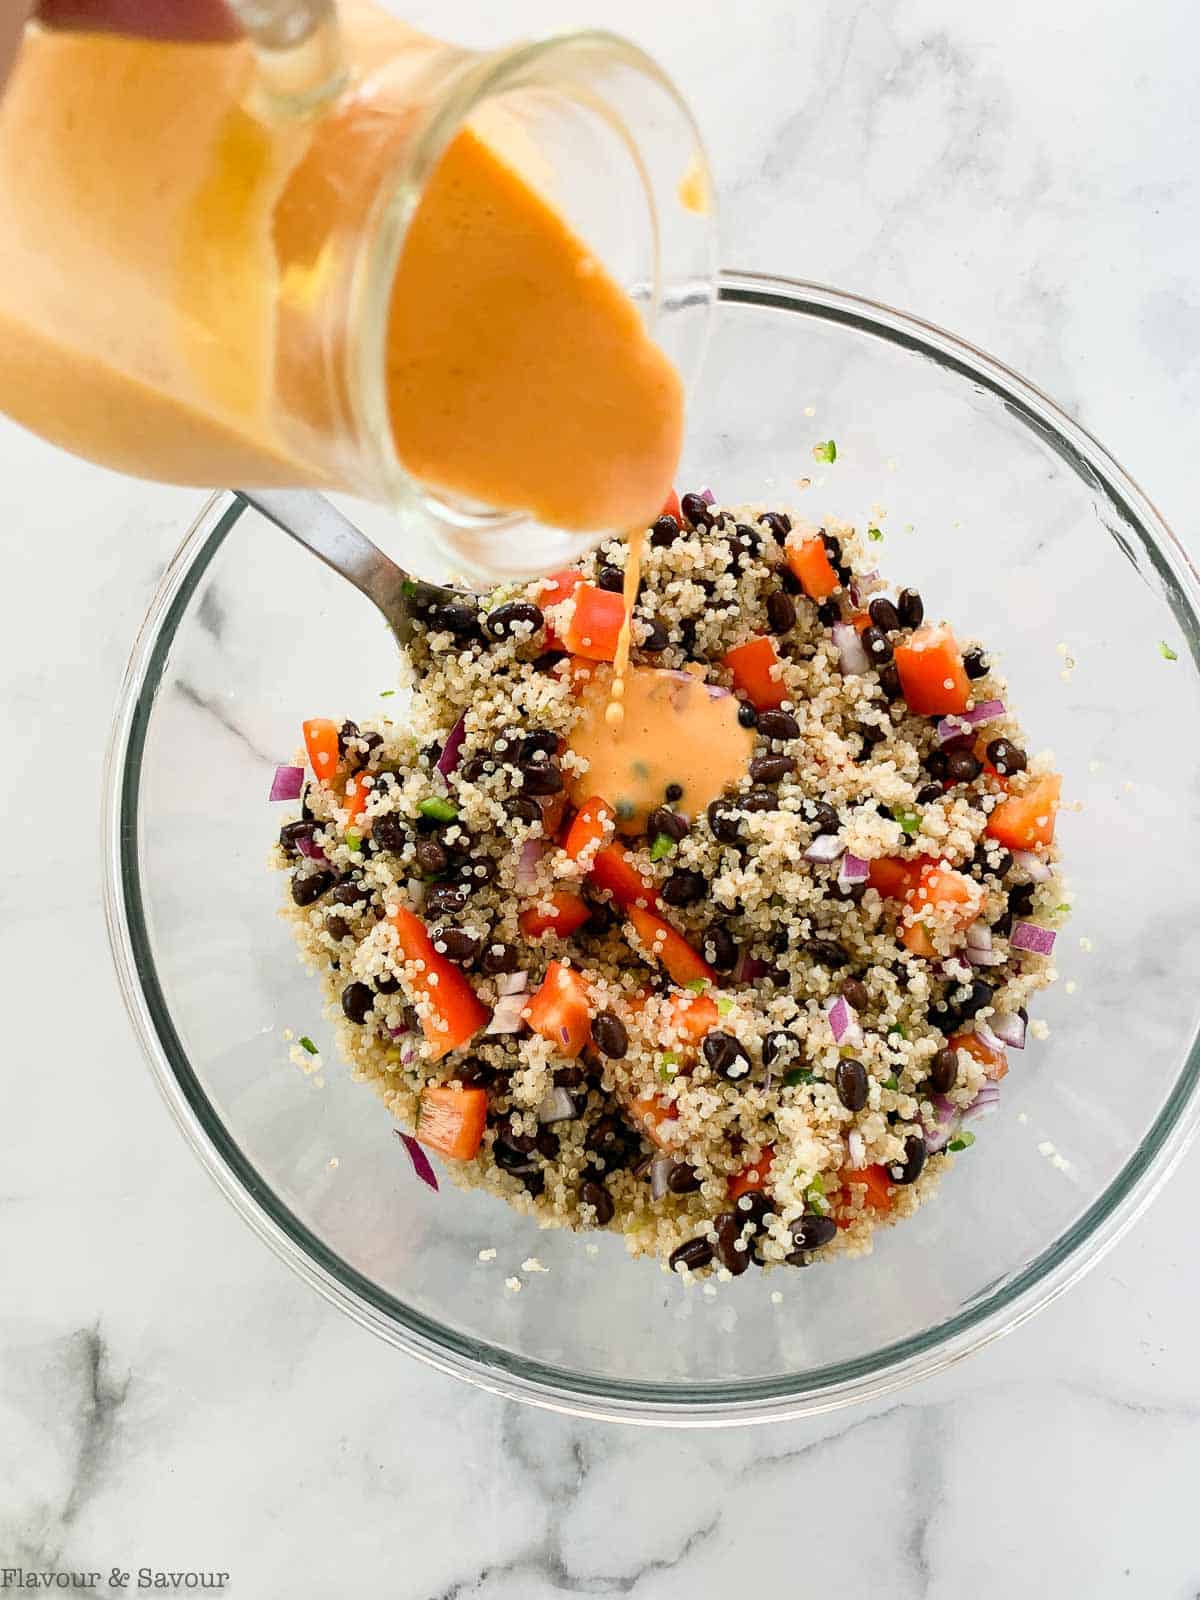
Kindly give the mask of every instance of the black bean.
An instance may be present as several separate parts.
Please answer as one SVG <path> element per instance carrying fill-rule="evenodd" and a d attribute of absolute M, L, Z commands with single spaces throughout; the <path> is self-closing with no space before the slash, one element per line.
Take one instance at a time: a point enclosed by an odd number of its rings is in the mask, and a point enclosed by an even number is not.
<path fill-rule="evenodd" d="M 900 629 L 900 618 L 895 605 L 885 597 L 878 597 L 871 600 L 868 607 L 868 612 L 875 627 L 885 633 Z"/>
<path fill-rule="evenodd" d="M 820 603 L 817 608 L 818 619 L 825 627 L 831 627 L 840 621 L 841 613 L 837 602 L 833 600 L 827 600 Z"/>
<path fill-rule="evenodd" d="M 672 515 L 664 513 L 657 518 L 652 526 L 650 540 L 652 547 L 657 548 L 664 548 L 672 544 L 680 534 L 680 525 L 676 518 Z"/>
<path fill-rule="evenodd" d="M 743 1228 L 750 1224 L 749 1232 L 756 1234 L 763 1230 L 767 1217 L 775 1213 L 774 1202 L 765 1194 L 759 1191 L 750 1191 L 739 1196 L 734 1205 L 734 1209 Z"/>
<path fill-rule="evenodd" d="M 938 748 L 929 752 L 922 763 L 931 778 L 941 781 L 947 777 L 948 771 L 948 756 L 945 750 Z"/>
<path fill-rule="evenodd" d="M 474 836 L 459 824 L 450 833 L 443 835 L 439 841 L 451 856 L 460 857 L 467 855 L 474 847 L 476 842 Z"/>
<path fill-rule="evenodd" d="M 697 633 L 697 623 L 695 619 L 689 617 L 682 620 L 679 624 L 680 641 L 684 651 L 690 653 L 695 645 Z"/>
<path fill-rule="evenodd" d="M 508 600 L 502 605 L 498 605 L 494 611 L 489 611 L 482 623 L 492 638 L 511 638 L 517 628 L 527 624 L 531 634 L 535 634 L 546 619 L 542 615 L 541 606 L 537 606 L 530 600 Z"/>
<path fill-rule="evenodd" d="M 682 799 L 684 791 L 682 786 L 677 783 L 671 783 L 666 786 L 665 795 L 667 802 L 671 803 L 675 803 Z"/>
<path fill-rule="evenodd" d="M 864 722 L 856 725 L 855 731 L 862 742 L 864 756 L 868 755 L 876 745 L 884 741 L 888 735 L 888 731 L 874 723 Z"/>
<path fill-rule="evenodd" d="M 899 700 L 902 695 L 902 688 L 898 672 L 893 662 L 878 668 L 878 680 L 880 687 L 889 703 Z"/>
<path fill-rule="evenodd" d="M 513 1119 L 513 1113 L 509 1113 L 498 1125 L 497 1137 L 517 1151 L 528 1155 L 536 1149 L 536 1134 L 528 1134 L 517 1131 Z"/>
<path fill-rule="evenodd" d="M 656 619 L 651 621 L 649 628 L 639 648 L 646 653 L 653 654 L 658 654 L 667 648 L 669 637 L 666 627 Z"/>
<path fill-rule="evenodd" d="M 661 893 L 667 904 L 677 907 L 682 907 L 696 902 L 704 898 L 708 891 L 707 879 L 697 870 L 681 868 L 671 873 L 662 886 Z"/>
<path fill-rule="evenodd" d="M 790 632 L 795 626 L 797 618 L 796 606 L 792 598 L 780 590 L 775 590 L 768 596 L 766 609 L 770 628 L 775 634 L 784 634 Z"/>
<path fill-rule="evenodd" d="M 492 1145 L 492 1156 L 495 1163 L 501 1170 L 518 1173 L 531 1166 L 531 1157 L 529 1153 L 518 1149 L 498 1137 Z"/>
<path fill-rule="evenodd" d="M 614 1202 L 607 1188 L 600 1182 L 590 1178 L 581 1184 L 580 1195 L 581 1201 L 594 1209 L 596 1226 L 603 1227 L 612 1221 L 615 1211 Z"/>
<path fill-rule="evenodd" d="M 519 1174 L 520 1180 L 527 1193 L 536 1198 L 544 1194 L 545 1184 L 545 1174 L 540 1168 Z"/>
<path fill-rule="evenodd" d="M 362 1025 L 375 1004 L 375 994 L 372 988 L 365 983 L 355 981 L 346 986 L 341 995 L 341 1007 L 346 1018 L 356 1024 Z"/>
<path fill-rule="evenodd" d="M 790 947 L 790 935 L 786 929 L 779 929 L 771 934 L 768 942 L 773 954 L 785 954 Z"/>
<path fill-rule="evenodd" d="M 723 925 L 719 924 L 706 930 L 703 936 L 701 948 L 704 959 L 719 972 L 729 972 L 737 963 L 738 951 L 735 941 Z"/>
<path fill-rule="evenodd" d="M 722 843 L 731 844 L 737 843 L 741 836 L 742 820 L 738 811 L 728 800 L 718 799 L 710 802 L 706 812 L 709 827 L 715 837 Z"/>
<path fill-rule="evenodd" d="M 777 581 L 784 592 L 791 596 L 800 596 L 804 594 L 803 585 L 793 572 L 785 565 L 777 569 Z"/>
<path fill-rule="evenodd" d="M 680 1245 L 670 1256 L 668 1264 L 671 1271 L 676 1273 L 682 1266 L 694 1272 L 708 1266 L 713 1258 L 713 1250 L 707 1239 L 701 1235 Z"/>
<path fill-rule="evenodd" d="M 1032 913 L 1036 891 L 1036 887 L 1033 883 L 1014 886 L 1008 893 L 1008 907 L 1014 915 L 1019 918 L 1026 917 Z"/>
<path fill-rule="evenodd" d="M 761 787 L 755 787 L 740 796 L 738 802 L 743 812 L 754 813 L 770 812 L 778 809 L 778 798 L 768 789 Z M 777 759 L 772 757 L 763 759 Z"/>
<path fill-rule="evenodd" d="M 987 674 L 990 669 L 990 664 L 981 647 L 973 647 L 963 655 L 963 666 L 968 678 L 974 680 L 981 678 Z"/>
<path fill-rule="evenodd" d="M 991 925 L 992 933 L 998 937 L 1007 937 L 1011 934 L 1014 918 L 1011 910 L 1006 909 L 997 917 Z"/>
<path fill-rule="evenodd" d="M 456 964 L 465 965 L 473 961 L 478 954 L 482 943 L 481 939 L 461 929 L 452 927 L 440 927 L 430 935 L 434 950 Z"/>
<path fill-rule="evenodd" d="M 785 513 L 768 512 L 760 515 L 758 521 L 766 527 L 777 544 L 784 545 L 792 527 L 790 517 Z"/>
<path fill-rule="evenodd" d="M 560 1137 L 551 1127 L 542 1127 L 536 1137 L 535 1147 L 538 1153 L 546 1160 L 551 1161 L 557 1158 L 560 1148 Z"/>
<path fill-rule="evenodd" d="M 292 899 L 297 906 L 304 907 L 314 904 L 335 883 L 335 875 L 329 871 L 318 871 L 303 875 L 294 875 L 291 884 Z"/>
<path fill-rule="evenodd" d="M 550 650 L 540 653 L 530 664 L 533 670 L 540 673 L 551 672 L 564 657 L 564 653 L 556 650 Z"/>
<path fill-rule="evenodd" d="M 783 740 L 790 740 L 799 736 L 799 723 L 793 714 L 777 709 L 772 709 L 760 713 L 758 717 L 758 731 L 764 738 Z"/>
<path fill-rule="evenodd" d="M 778 754 L 771 754 L 753 758 L 748 767 L 749 776 L 756 783 L 777 783 L 794 771 L 797 765 L 792 757 Z"/>
<path fill-rule="evenodd" d="M 764 1039 L 761 1052 L 764 1065 L 771 1066 L 778 1062 L 784 1066 L 790 1061 L 799 1059 L 802 1053 L 801 1042 L 796 1035 L 786 1030 L 776 1029 L 767 1033 Z"/>
<path fill-rule="evenodd" d="M 612 1012 L 606 1010 L 598 1013 L 592 1022 L 591 1033 L 593 1042 L 598 1050 L 609 1059 L 621 1060 L 626 1056 L 629 1042 L 627 1029 L 621 1019 Z"/>
<path fill-rule="evenodd" d="M 695 1168 L 687 1162 L 677 1161 L 670 1167 L 667 1176 L 667 1186 L 671 1193 L 682 1194 L 694 1192 L 699 1189 L 701 1180 Z"/>
<path fill-rule="evenodd" d="M 456 639 L 465 640 L 475 633 L 478 625 L 478 612 L 475 606 L 462 603 L 452 603 L 431 607 L 428 616 L 428 625 L 431 631 L 450 632 Z"/>
<path fill-rule="evenodd" d="M 981 978 L 971 980 L 968 998 L 958 1003 L 958 1009 L 964 1018 L 974 1017 L 978 1011 L 992 1004 L 994 997 L 994 987 Z"/>
<path fill-rule="evenodd" d="M 861 635 L 862 645 L 870 661 L 876 665 L 885 665 L 893 660 L 893 648 L 886 635 L 876 626 L 872 625 L 864 629 Z"/>
<path fill-rule="evenodd" d="M 819 1249 L 831 1242 L 836 1236 L 838 1230 L 835 1222 L 829 1217 L 812 1213 L 807 1213 L 791 1223 L 790 1228 L 794 1245 L 797 1250 L 809 1251 Z"/>
<path fill-rule="evenodd" d="M 711 1069 L 726 1079 L 735 1080 L 745 1077 L 750 1071 L 750 1059 L 745 1049 L 734 1036 L 722 1030 L 712 1030 L 705 1036 L 702 1046 L 704 1059 Z"/>
<path fill-rule="evenodd" d="M 604 564 L 600 567 L 597 577 L 597 584 L 600 589 L 610 592 L 622 593 L 624 586 L 624 573 L 622 569 L 612 564 Z"/>
<path fill-rule="evenodd" d="M 733 1276 L 741 1275 L 750 1265 L 749 1239 L 743 1239 L 743 1230 L 749 1233 L 742 1219 L 735 1212 L 722 1212 L 714 1218 L 713 1226 L 717 1237 L 715 1249 L 718 1262 Z"/>
<path fill-rule="evenodd" d="M 916 589 L 904 588 L 899 592 L 897 609 L 900 625 L 905 628 L 915 629 L 920 626 L 924 618 L 924 607 L 922 597 Z"/>
<path fill-rule="evenodd" d="M 539 754 L 551 756 L 557 755 L 559 747 L 559 735 L 551 730 L 543 728 L 533 728 L 524 734 L 521 740 L 519 759 L 522 763 L 531 762 Z"/>
<path fill-rule="evenodd" d="M 946 763 L 946 776 L 948 781 L 953 784 L 973 782 L 982 772 L 982 764 L 969 748 L 954 747 L 947 752 Z"/>
<path fill-rule="evenodd" d="M 428 890 L 425 898 L 424 909 L 427 916 L 433 918 L 453 916 L 465 907 L 471 889 L 465 883 L 434 883 Z"/>
<path fill-rule="evenodd" d="M 841 826 L 837 812 L 828 802 L 806 802 L 804 815 L 813 823 L 815 835 L 835 834 Z"/>
<path fill-rule="evenodd" d="M 938 1051 L 931 1062 L 927 1081 L 930 1092 L 942 1095 L 950 1093 L 956 1085 L 958 1076 L 957 1052 L 947 1046 Z"/>
<path fill-rule="evenodd" d="M 361 735 L 358 725 L 350 720 L 346 720 L 340 727 L 337 738 L 339 756 L 344 760 L 348 753 L 348 744 L 351 739 L 357 740 Z"/>
<path fill-rule="evenodd" d="M 837 538 L 822 531 L 821 535 L 822 541 L 830 562 L 842 583 L 848 584 L 852 575 L 843 562 L 843 554 L 841 545 Z"/>
<path fill-rule="evenodd" d="M 842 981 L 840 988 L 840 993 L 845 1000 L 858 1011 L 864 1010 L 869 1005 L 869 993 L 863 981 L 856 977 L 850 977 Z"/>
<path fill-rule="evenodd" d="M 738 721 L 741 726 L 747 728 L 756 728 L 758 719 L 758 715 L 754 707 L 743 701 L 739 706 L 738 713 Z"/>
<path fill-rule="evenodd" d="M 312 841 L 317 830 L 317 823 L 301 820 L 284 824 L 280 831 L 279 843 L 287 855 L 294 858 L 300 855 L 299 843 L 301 840 Z"/>
<path fill-rule="evenodd" d="M 339 941 L 347 937 L 350 931 L 350 925 L 346 918 L 337 914 L 331 914 L 325 918 L 325 928 L 330 937 Z"/>
<path fill-rule="evenodd" d="M 476 783 L 486 775 L 488 767 L 488 759 L 483 753 L 476 753 L 461 761 L 458 771 L 458 775 L 461 780 L 468 783 Z"/>
<path fill-rule="evenodd" d="M 486 976 L 494 976 L 511 973 L 516 970 L 519 963 L 519 954 L 514 946 L 498 942 L 491 942 L 486 946 L 480 959 L 480 969 Z"/>
<path fill-rule="evenodd" d="M 498 875 L 498 864 L 490 857 L 478 855 L 462 859 L 457 865 L 455 875 L 456 881 L 471 891 L 495 881 Z"/>
<path fill-rule="evenodd" d="M 905 1156 L 903 1162 L 889 1166 L 889 1175 L 893 1183 L 903 1185 L 913 1184 L 920 1175 L 924 1167 L 927 1153 L 925 1141 L 920 1134 L 909 1134 L 905 1142 Z"/>
<path fill-rule="evenodd" d="M 838 1062 L 835 1072 L 835 1085 L 839 1100 L 846 1109 L 852 1112 L 859 1112 L 866 1106 L 869 1094 L 869 1080 L 865 1069 L 861 1062 L 853 1059 L 843 1059 Z"/>
<path fill-rule="evenodd" d="M 654 809 L 649 815 L 647 825 L 647 832 L 652 839 L 660 835 L 664 835 L 677 843 L 686 837 L 689 827 L 687 818 L 665 806 Z"/>
<path fill-rule="evenodd" d="M 682 496 L 681 503 L 682 515 L 693 529 L 711 529 L 715 519 L 708 505 L 698 493 L 687 493 Z"/>
<path fill-rule="evenodd" d="M 532 762 L 521 767 L 522 783 L 522 792 L 527 795 L 552 795 L 561 791 L 564 785 L 562 773 L 556 762 L 548 760 L 543 762 Z"/>
<path fill-rule="evenodd" d="M 821 939 L 809 940 L 805 948 L 808 954 L 819 964 L 835 969 L 839 968 L 847 964 L 849 958 L 841 946 L 833 941 Z"/>
<path fill-rule="evenodd" d="M 531 824 L 541 822 L 543 815 L 542 809 L 533 797 L 521 795 L 510 799 L 505 806 L 510 817 L 517 821 Z"/>
<path fill-rule="evenodd" d="M 339 883 L 331 892 L 329 896 L 330 901 L 336 904 L 353 907 L 361 905 L 370 898 L 370 893 L 359 878 L 348 878 Z"/>
<path fill-rule="evenodd" d="M 580 928 L 580 932 L 587 937 L 594 938 L 602 937 L 610 931 L 617 921 L 616 913 L 608 902 L 588 901 L 589 913 L 587 920 Z"/>
<path fill-rule="evenodd" d="M 489 1087 L 496 1079 L 496 1070 L 479 1057 L 470 1057 L 455 1068 L 455 1080 L 467 1087 Z"/>
<path fill-rule="evenodd" d="M 434 876 L 447 870 L 448 864 L 448 854 L 444 846 L 437 840 L 431 837 L 422 837 L 417 842 L 414 849 L 415 864 L 422 875 Z"/>
<path fill-rule="evenodd" d="M 990 875 L 1000 879 L 1004 878 L 1013 867 L 1013 857 L 1010 853 L 991 838 L 981 839 L 974 852 L 970 866 L 971 874 L 977 878 Z"/>
<path fill-rule="evenodd" d="M 1007 776 L 1025 770 L 1027 763 L 1026 753 L 1006 738 L 1000 737 L 989 742 L 986 747 L 986 753 L 989 760 L 1001 776 Z"/>
<path fill-rule="evenodd" d="M 942 798 L 944 791 L 941 784 L 935 782 L 924 785 L 916 794 L 916 803 L 922 805 L 931 804 Z"/>

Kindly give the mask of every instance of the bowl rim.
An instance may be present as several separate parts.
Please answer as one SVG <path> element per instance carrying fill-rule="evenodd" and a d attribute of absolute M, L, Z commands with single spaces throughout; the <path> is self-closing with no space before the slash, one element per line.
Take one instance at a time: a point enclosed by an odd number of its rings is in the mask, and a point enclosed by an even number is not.
<path fill-rule="evenodd" d="M 157 974 L 141 889 L 139 788 L 145 740 L 175 633 L 208 567 L 247 505 L 234 491 L 218 491 L 207 500 L 164 574 L 137 637 L 123 678 L 106 758 L 102 820 L 105 913 L 112 954 L 125 1007 L 156 1082 L 183 1133 L 217 1185 L 250 1227 L 311 1286 L 362 1326 L 430 1366 L 497 1395 L 580 1417 L 653 1426 L 710 1427 L 786 1420 L 875 1399 L 942 1370 L 1019 1326 L 1079 1280 L 1135 1222 L 1176 1168 L 1200 1126 L 1200 1036 L 1194 1038 L 1170 1093 L 1141 1143 L 1093 1203 L 1034 1259 L 940 1323 L 853 1360 L 772 1378 L 677 1386 L 579 1374 L 467 1337 L 404 1305 L 330 1251 L 265 1183 L 202 1090 L 177 1033 Z M 1104 447 L 1033 384 L 963 339 L 908 313 L 828 286 L 731 269 L 720 274 L 720 302 L 789 311 L 837 323 L 926 357 L 998 396 L 1082 478 L 1102 489 L 1121 517 L 1123 529 L 1109 528 L 1116 540 L 1150 560 L 1186 640 L 1193 667 L 1200 666 L 1200 573 L 1151 501 Z"/>

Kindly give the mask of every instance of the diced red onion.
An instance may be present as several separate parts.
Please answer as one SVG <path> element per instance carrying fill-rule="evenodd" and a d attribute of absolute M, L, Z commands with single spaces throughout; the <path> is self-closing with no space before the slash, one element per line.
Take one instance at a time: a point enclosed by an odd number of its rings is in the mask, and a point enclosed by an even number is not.
<path fill-rule="evenodd" d="M 731 691 L 728 689 L 719 685 L 711 684 L 706 684 L 705 687 L 709 698 L 714 700 L 730 696 Z"/>
<path fill-rule="evenodd" d="M 302 792 L 304 780 L 304 768 L 292 765 L 281 765 L 276 767 L 269 795 L 270 802 L 298 800 Z"/>
<path fill-rule="evenodd" d="M 838 886 L 843 889 L 866 882 L 869 875 L 869 862 L 848 852 L 841 859 L 838 875 Z"/>
<path fill-rule="evenodd" d="M 674 1158 L 665 1154 L 659 1154 L 652 1160 L 649 1170 L 651 1196 L 654 1201 L 662 1200 L 668 1192 L 670 1173 L 675 1164 Z"/>
<path fill-rule="evenodd" d="M 823 834 L 813 840 L 804 852 L 805 860 L 816 863 L 831 863 L 841 856 L 845 847 L 837 835 Z"/>
<path fill-rule="evenodd" d="M 415 878 L 410 878 L 406 883 L 406 891 L 411 909 L 420 909 L 424 904 L 427 892 L 427 884 L 422 880 Z"/>
<path fill-rule="evenodd" d="M 536 880 L 536 868 L 547 850 L 547 841 L 540 839 L 528 839 L 522 846 L 519 854 L 515 876 L 515 886 L 518 893 L 529 893 L 534 889 Z"/>
<path fill-rule="evenodd" d="M 407 1036 L 411 1031 L 409 1024 L 406 1023 L 395 1026 L 389 1025 L 386 1030 L 393 1039 L 398 1039 Z"/>
<path fill-rule="evenodd" d="M 457 770 L 465 737 L 465 712 L 459 718 L 448 737 L 436 764 L 436 771 L 444 776 L 448 776 Z"/>
<path fill-rule="evenodd" d="M 705 504 L 710 506 L 714 504 L 716 500 L 715 495 L 709 486 L 703 486 L 699 492 L 699 496 L 703 500 Z"/>
<path fill-rule="evenodd" d="M 417 1056 L 417 1049 L 415 1045 L 410 1043 L 403 1046 L 401 1050 L 400 1064 L 403 1066 L 411 1065 Z"/>
<path fill-rule="evenodd" d="M 497 975 L 496 984 L 498 994 L 502 996 L 509 996 L 523 993 L 527 990 L 528 980 L 528 975 L 524 970 L 511 973 Z"/>
<path fill-rule="evenodd" d="M 848 1137 L 848 1148 L 851 1168 L 859 1171 L 867 1165 L 865 1140 L 862 1134 L 857 1129 L 851 1131 Z"/>
<path fill-rule="evenodd" d="M 972 949 L 983 950 L 991 950 L 993 941 L 991 929 L 984 923 L 976 922 L 968 928 L 965 937 L 967 946 Z"/>
<path fill-rule="evenodd" d="M 966 731 L 988 721 L 996 719 L 1005 713 L 1005 703 L 999 700 L 989 700 L 978 704 L 970 710 L 942 718 L 937 724 L 936 735 L 939 745 L 961 738 Z"/>
<path fill-rule="evenodd" d="M 1011 937 L 1011 945 L 1016 949 L 1044 956 L 1050 955 L 1054 947 L 1056 936 L 1055 931 L 1030 923 L 1022 922 L 1015 925 Z"/>
<path fill-rule="evenodd" d="M 968 946 L 964 952 L 966 959 L 974 967 L 993 967 L 1003 964 L 1004 958 L 1000 952 L 993 950 L 983 950 Z"/>
<path fill-rule="evenodd" d="M 1012 852 L 1014 864 L 1021 868 L 1025 872 L 1032 882 L 1039 883 L 1049 880 L 1052 875 L 1052 870 L 1049 864 L 1035 853 L 1030 851 L 1019 850 Z"/>
<path fill-rule="evenodd" d="M 838 652 L 840 670 L 845 675 L 863 675 L 869 670 L 870 663 L 860 637 L 854 627 L 848 623 L 840 622 L 833 625 L 831 632 L 833 641 Z"/>
<path fill-rule="evenodd" d="M 566 1088 L 561 1086 L 551 1088 L 540 1103 L 538 1109 L 539 1122 L 549 1124 L 573 1119 L 576 1114 L 574 1101 Z"/>
<path fill-rule="evenodd" d="M 734 970 L 733 976 L 735 983 L 748 983 L 764 976 L 768 969 L 765 961 L 748 954 L 743 953 L 740 957 Z"/>
<path fill-rule="evenodd" d="M 488 1036 L 514 1034 L 519 1032 L 523 1025 L 522 1013 L 527 1003 L 527 997 L 522 993 L 500 996 L 495 1006 L 487 1030 Z"/>
<path fill-rule="evenodd" d="M 989 1081 L 981 1089 L 975 1099 L 961 1114 L 963 1120 L 990 1115 L 998 1108 L 1000 1096 L 999 1084 Z"/>
<path fill-rule="evenodd" d="M 995 1013 L 991 1020 L 991 1027 L 997 1038 L 1010 1048 L 1019 1049 L 1025 1048 L 1027 1026 L 1024 1018 L 1018 1013 Z"/>
<path fill-rule="evenodd" d="M 403 1130 L 397 1129 L 396 1133 L 406 1150 L 417 1178 L 424 1183 L 436 1193 L 440 1191 L 436 1174 L 421 1144 L 415 1137 Z"/>
<path fill-rule="evenodd" d="M 935 1113 L 933 1119 L 923 1119 L 924 1134 L 927 1150 L 931 1153 L 935 1153 L 943 1149 L 953 1136 L 959 1122 L 959 1109 L 944 1095 L 934 1095 L 931 1102 Z"/>
<path fill-rule="evenodd" d="M 299 834 L 296 839 L 296 846 L 300 853 L 310 860 L 322 862 L 326 862 L 328 858 L 321 846 L 317 844 L 314 838 L 306 834 Z"/>
<path fill-rule="evenodd" d="M 825 1002 L 825 1010 L 836 1043 L 840 1045 L 844 1044 L 855 1047 L 863 1042 L 862 1030 L 859 1025 L 856 1010 L 840 995 Z"/>
<path fill-rule="evenodd" d="M 863 598 L 869 590 L 871 585 L 880 577 L 877 569 L 866 574 L 853 576 L 850 585 L 850 596 L 852 604 L 856 607 L 861 606 Z"/>
<path fill-rule="evenodd" d="M 992 1029 L 986 1021 L 977 1020 L 974 1029 L 975 1035 L 986 1048 L 997 1053 L 1003 1054 L 1005 1046 L 1004 1042 Z"/>

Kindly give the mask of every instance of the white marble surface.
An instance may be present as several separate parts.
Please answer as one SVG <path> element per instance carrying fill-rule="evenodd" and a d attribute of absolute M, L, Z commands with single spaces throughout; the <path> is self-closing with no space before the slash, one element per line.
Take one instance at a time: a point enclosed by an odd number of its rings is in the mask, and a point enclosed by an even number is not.
<path fill-rule="evenodd" d="M 4 806 L 11 841 L 0 883 L 0 968 L 10 980 L 0 1101 L 0 1568 L 226 1570 L 236 1596 L 513 1597 L 624 1593 L 645 1600 L 741 1591 L 918 1597 L 1041 1595 L 1195 1600 L 1200 1584 L 1193 1501 L 1200 1444 L 1195 1217 L 1200 1206 L 1200 1155 L 1193 1154 L 1158 1205 L 1083 1284 L 1017 1333 L 939 1379 L 879 1406 L 810 1423 L 703 1435 L 656 1434 L 585 1424 L 495 1401 L 409 1363 L 329 1310 L 252 1238 L 185 1150 L 145 1072 L 116 996 L 102 926 L 95 805 L 106 726 L 126 652 L 157 575 L 201 496 L 134 485 L 76 463 L 0 424 Z M 1186 537 L 1195 493 L 1194 415 L 1200 394 L 1200 189 L 1194 60 L 1200 25 L 1186 0 L 1014 0 L 1004 8 L 939 0 L 754 0 L 740 8 L 610 0 L 603 19 L 653 48 L 696 100 L 724 192 L 727 262 L 827 280 L 925 313 L 1013 362 L 1109 443 Z M 476 41 L 597 18 L 585 0 L 529 0 L 520 10 L 418 0 L 406 10 L 423 24 Z"/>

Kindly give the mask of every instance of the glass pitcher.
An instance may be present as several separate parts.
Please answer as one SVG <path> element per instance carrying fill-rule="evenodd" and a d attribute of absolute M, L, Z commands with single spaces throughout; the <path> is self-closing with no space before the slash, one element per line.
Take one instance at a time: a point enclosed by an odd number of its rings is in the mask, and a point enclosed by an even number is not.
<path fill-rule="evenodd" d="M 394 410 L 405 375 L 389 342 L 405 268 L 434 183 L 464 138 L 494 154 L 581 245 L 577 267 L 617 286 L 639 338 L 687 386 L 699 367 L 715 292 L 715 228 L 707 163 L 693 120 L 668 78 L 636 47 L 608 33 L 582 32 L 479 54 L 425 37 L 364 0 L 232 0 L 249 38 L 234 45 L 175 45 L 29 29 L 0 116 L 0 409 L 58 444 L 115 469 L 181 483 L 314 486 L 346 491 L 393 507 L 409 561 L 419 569 L 421 543 L 437 539 L 463 569 L 494 578 L 547 570 L 571 559 L 617 523 L 615 495 L 598 523 L 531 515 L 518 487 L 487 499 L 427 468 Z M 564 415 L 587 387 L 587 342 L 577 377 L 521 277 L 527 211 L 495 222 L 515 250 L 490 281 L 511 295 L 501 327 L 492 329 L 478 295 L 469 305 L 481 343 L 517 348 L 561 377 Z M 502 459 L 505 438 L 522 444 L 520 409 L 480 389 L 470 349 L 440 370 L 426 407 L 414 365 L 409 417 L 432 429 L 461 415 Z M 619 429 L 602 470 L 617 471 L 623 444 Z M 435 303 L 428 326 L 447 329 Z"/>

